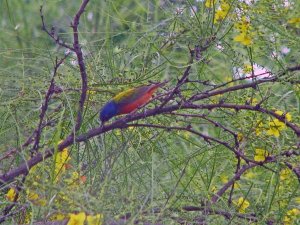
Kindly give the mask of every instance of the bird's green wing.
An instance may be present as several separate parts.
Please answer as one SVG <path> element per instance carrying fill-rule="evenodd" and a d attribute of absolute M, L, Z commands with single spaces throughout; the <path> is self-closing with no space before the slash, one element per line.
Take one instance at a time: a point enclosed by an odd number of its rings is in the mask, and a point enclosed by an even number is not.
<path fill-rule="evenodd" d="M 119 105 L 124 105 L 129 104 L 135 101 L 149 90 L 150 87 L 148 86 L 140 86 L 142 87 L 133 88 L 122 92 L 116 95 L 112 100 Z"/>

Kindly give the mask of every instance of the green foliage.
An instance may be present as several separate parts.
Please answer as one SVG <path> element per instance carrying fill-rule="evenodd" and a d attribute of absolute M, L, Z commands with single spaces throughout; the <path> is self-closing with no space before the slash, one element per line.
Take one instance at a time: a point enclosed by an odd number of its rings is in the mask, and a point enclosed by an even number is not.
<path fill-rule="evenodd" d="M 88 98 L 85 104 L 83 124 L 78 134 L 84 134 L 91 129 L 99 126 L 98 115 L 99 109 L 112 97 L 120 91 L 152 81 L 169 80 L 168 87 L 174 86 L 189 64 L 189 47 L 204 46 L 210 41 L 207 49 L 201 53 L 201 61 L 193 61 L 189 80 L 202 82 L 189 82 L 181 88 L 181 95 L 188 100 L 193 94 L 212 90 L 216 84 L 226 88 L 247 83 L 252 79 L 235 80 L 234 71 L 238 68 L 245 74 L 251 74 L 255 64 L 265 67 L 274 74 L 279 76 L 279 81 L 217 95 L 201 100 L 198 104 L 217 104 L 221 102 L 254 106 L 261 101 L 264 108 L 291 114 L 291 122 L 299 126 L 300 97 L 299 72 L 283 73 L 287 68 L 299 65 L 299 23 L 288 23 L 290 19 L 299 16 L 299 0 L 289 1 L 292 7 L 284 7 L 284 1 L 257 1 L 250 5 L 240 1 L 229 1 L 230 8 L 223 21 L 213 22 L 222 0 L 209 9 L 202 1 L 156 1 L 117 0 L 113 1 L 90 1 L 80 21 L 79 35 L 88 76 Z M 24 190 L 20 191 L 19 201 L 26 206 L 26 212 L 32 222 L 48 218 L 58 213 L 84 212 L 94 215 L 101 212 L 106 220 L 117 219 L 130 212 L 129 224 L 135 221 L 169 224 L 175 224 L 180 221 L 191 223 L 205 218 L 208 224 L 227 224 L 228 220 L 218 213 L 206 216 L 203 212 L 187 212 L 181 209 L 185 206 L 204 206 L 235 174 L 238 161 L 234 153 L 219 143 L 207 141 L 185 130 L 161 129 L 150 127 L 131 127 L 126 129 L 115 129 L 68 148 L 72 169 L 65 169 L 66 159 L 60 166 L 60 172 L 56 171 L 58 162 L 53 158 L 39 164 L 36 170 L 26 179 Z M 30 152 L 23 145 L 37 127 L 42 104 L 52 76 L 56 56 L 63 57 L 66 49 L 59 47 L 41 28 L 39 9 L 43 4 L 43 13 L 47 27 L 55 26 L 56 35 L 72 46 L 73 34 L 69 24 L 79 7 L 80 1 L 32 1 L 0 1 L 1 28 L 0 39 L 0 117 L 0 156 L 5 156 L 7 151 L 17 149 L 11 156 L 1 160 L 0 175 L 30 159 Z M 271 220 L 278 224 L 283 221 L 288 224 L 288 211 L 299 207 L 299 178 L 287 168 L 286 162 L 294 166 L 299 166 L 299 150 L 295 133 L 283 123 L 284 128 L 278 137 L 268 134 L 273 117 L 267 114 L 254 111 L 223 108 L 205 109 L 180 109 L 176 113 L 205 115 L 205 118 L 187 117 L 171 114 L 161 114 L 138 121 L 144 124 L 156 124 L 169 127 L 185 127 L 192 125 L 194 130 L 234 145 L 235 140 L 231 134 L 215 124 L 211 123 L 207 118 L 241 135 L 239 142 L 243 147 L 245 157 L 254 160 L 256 149 L 262 149 L 279 158 L 275 162 L 249 169 L 234 185 L 233 195 L 228 190 L 211 209 L 217 210 L 221 209 L 234 216 L 229 220 L 234 224 L 239 222 L 241 204 L 236 203 L 241 196 L 249 202 L 249 207 L 245 208 L 245 213 L 254 213 L 260 225 Z M 43 128 L 40 144 L 42 152 L 57 145 L 59 140 L 66 138 L 74 129 L 81 85 L 80 74 L 75 54 L 71 54 L 59 69 L 54 82 L 59 91 L 51 97 L 45 121 L 50 123 Z M 248 45 L 233 40 L 241 32 L 236 27 L 243 17 L 250 21 L 252 44 Z M 4 194 L 0 198 L 1 208 L 10 204 L 5 195 L 11 186 L 7 185 L 1 190 Z M 34 191 L 44 202 L 34 202 L 25 192 Z M 291 150 L 298 151 L 298 156 L 286 157 L 280 154 Z M 67 182 L 76 171 L 75 188 Z M 152 101 L 146 108 L 152 108 L 159 105 L 159 101 Z M 14 217 L 14 221 L 24 222 L 24 218 Z M 178 95 L 171 103 L 181 100 Z M 228 205 L 228 197 L 235 201 Z M 242 159 L 241 166 L 248 164 Z M 77 183 L 83 177 L 87 179 Z"/>

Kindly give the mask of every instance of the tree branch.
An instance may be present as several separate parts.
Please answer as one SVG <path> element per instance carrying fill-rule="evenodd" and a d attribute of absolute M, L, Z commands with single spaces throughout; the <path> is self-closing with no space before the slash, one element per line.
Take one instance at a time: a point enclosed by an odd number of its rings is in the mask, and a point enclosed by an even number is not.
<path fill-rule="evenodd" d="M 55 42 L 55 43 L 72 51 L 74 51 L 74 48 L 73 48 L 60 39 L 58 35 L 57 34 L 57 38 L 55 35 L 55 31 L 53 26 L 51 31 L 50 32 L 47 28 L 45 24 L 43 13 L 43 6 L 40 6 L 40 15 L 42 22 L 42 30 L 46 32 Z"/>
<path fill-rule="evenodd" d="M 83 55 L 79 41 L 78 27 L 80 18 L 84 11 L 89 1 L 90 0 L 83 0 L 81 5 L 79 9 L 74 17 L 71 27 L 73 28 L 73 45 L 74 51 L 77 57 L 79 67 L 80 71 L 82 85 L 81 83 L 81 94 L 80 98 L 77 112 L 77 116 L 75 128 L 75 131 L 78 131 L 80 129 L 82 122 L 82 117 L 84 104 L 86 99 L 86 95 L 88 88 L 88 82 L 85 64 L 84 62 Z"/>

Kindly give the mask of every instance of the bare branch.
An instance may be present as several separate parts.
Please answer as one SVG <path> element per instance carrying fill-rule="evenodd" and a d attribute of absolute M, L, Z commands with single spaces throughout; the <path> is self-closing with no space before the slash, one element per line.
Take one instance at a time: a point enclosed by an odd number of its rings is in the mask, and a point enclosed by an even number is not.
<path fill-rule="evenodd" d="M 79 40 L 78 27 L 80 18 L 86 7 L 89 1 L 90 0 L 83 0 L 81 5 L 75 16 L 71 25 L 73 29 L 73 46 L 75 54 L 76 54 L 79 67 L 80 71 L 82 85 L 81 83 L 81 94 L 80 98 L 77 112 L 77 116 L 75 128 L 75 131 L 78 131 L 80 129 L 82 122 L 82 117 L 84 104 L 86 99 L 86 95 L 88 88 L 88 82 L 85 64 L 84 62 L 83 55 L 79 42 Z"/>
<path fill-rule="evenodd" d="M 258 166 L 257 164 L 250 164 L 242 166 L 242 168 L 236 172 L 232 179 L 230 179 L 216 194 L 215 193 L 211 199 L 212 204 L 213 203 L 216 203 L 220 197 L 224 194 L 229 187 L 233 185 L 235 181 L 239 180 L 242 174 L 247 171 L 247 170 L 252 168 Z"/>
<path fill-rule="evenodd" d="M 48 30 L 45 24 L 43 13 L 43 6 L 40 6 L 40 14 L 42 22 L 42 30 L 46 32 L 55 42 L 55 43 L 72 51 L 74 51 L 74 48 L 73 48 L 64 42 L 59 38 L 59 36 L 56 37 L 55 34 L 55 32 L 51 31 Z"/>
<path fill-rule="evenodd" d="M 37 151 L 38 151 L 39 147 L 40 138 L 42 131 L 44 118 L 48 109 L 49 102 L 51 98 L 51 97 L 55 91 L 55 77 L 57 73 L 57 71 L 60 66 L 68 56 L 70 54 L 66 54 L 63 58 L 59 60 L 56 57 L 55 61 L 54 70 L 50 84 L 48 90 L 45 95 L 44 101 L 41 107 L 41 112 L 39 116 L 40 119 L 39 122 L 37 129 L 35 131 L 36 136 L 35 137 L 35 141 L 31 152 L 32 154 Z"/>

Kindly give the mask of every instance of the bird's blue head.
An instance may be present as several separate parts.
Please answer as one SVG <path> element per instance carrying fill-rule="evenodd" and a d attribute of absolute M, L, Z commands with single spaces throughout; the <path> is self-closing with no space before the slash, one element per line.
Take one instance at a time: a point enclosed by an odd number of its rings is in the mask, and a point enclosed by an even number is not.
<path fill-rule="evenodd" d="M 107 121 L 113 117 L 117 115 L 118 111 L 116 102 L 110 101 L 109 102 L 105 104 L 103 108 L 101 110 L 100 115 L 100 119 L 102 122 L 106 122 Z"/>

